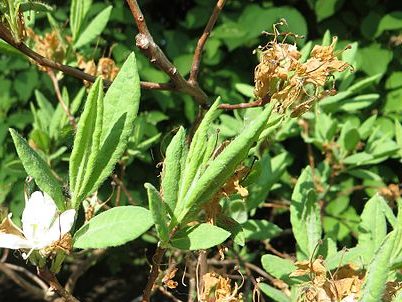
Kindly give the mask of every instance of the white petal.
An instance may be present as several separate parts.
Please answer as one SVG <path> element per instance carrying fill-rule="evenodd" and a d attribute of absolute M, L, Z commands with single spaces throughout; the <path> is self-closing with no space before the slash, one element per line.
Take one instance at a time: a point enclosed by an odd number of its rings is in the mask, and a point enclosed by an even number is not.
<path fill-rule="evenodd" d="M 17 249 L 21 249 L 32 248 L 32 246 L 30 242 L 24 238 L 21 237 L 16 235 L 10 234 L 0 233 L 0 247 L 2 248 Z"/>
<path fill-rule="evenodd" d="M 64 234 L 65 234 L 70 231 L 73 225 L 75 219 L 75 215 L 76 211 L 73 209 L 71 209 L 64 212 L 59 216 L 56 219 L 49 230 L 48 231 L 46 235 L 46 239 L 47 245 L 49 245 L 55 241 L 56 241 L 62 238 Z"/>
<path fill-rule="evenodd" d="M 23 231 L 26 238 L 30 241 L 38 241 L 50 227 L 54 221 L 57 216 L 57 208 L 53 200 L 45 193 L 39 191 L 35 191 L 26 202 L 25 208 L 23 212 L 22 219 Z"/>

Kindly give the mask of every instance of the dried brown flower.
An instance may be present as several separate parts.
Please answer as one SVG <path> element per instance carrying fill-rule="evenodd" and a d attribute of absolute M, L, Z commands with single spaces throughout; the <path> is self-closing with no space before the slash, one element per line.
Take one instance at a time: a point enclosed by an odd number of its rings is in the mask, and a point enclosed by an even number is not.
<path fill-rule="evenodd" d="M 256 97 L 265 101 L 270 100 L 275 103 L 277 111 L 282 112 L 289 109 L 292 116 L 299 116 L 311 108 L 312 105 L 320 99 L 328 95 L 333 95 L 336 93 L 335 89 L 325 89 L 326 84 L 332 75 L 336 72 L 342 72 L 351 67 L 349 64 L 338 59 L 335 51 L 336 37 L 334 37 L 330 46 L 323 46 L 317 45 L 311 50 L 309 58 L 304 63 L 300 60 L 301 54 L 295 45 L 277 42 L 278 34 L 276 32 L 274 41 L 270 42 L 263 49 L 260 62 L 255 69 L 255 88 L 254 92 Z M 277 32 L 275 25 L 273 30 Z"/>

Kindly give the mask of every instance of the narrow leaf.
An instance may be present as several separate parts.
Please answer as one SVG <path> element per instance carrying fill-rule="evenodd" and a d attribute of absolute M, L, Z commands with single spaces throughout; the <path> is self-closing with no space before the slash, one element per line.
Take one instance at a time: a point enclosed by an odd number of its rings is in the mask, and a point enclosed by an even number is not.
<path fill-rule="evenodd" d="M 116 207 L 101 213 L 93 218 L 86 224 L 81 227 L 75 234 L 73 239 L 75 248 L 87 249 L 88 248 L 103 248 L 121 245 L 127 242 L 134 240 L 148 230 L 153 224 L 152 214 L 144 208 L 136 206 L 122 206 L 120 207 Z"/>
<path fill-rule="evenodd" d="M 387 236 L 383 241 L 380 246 L 376 251 L 374 257 L 369 265 L 367 274 L 365 278 L 365 282 L 362 291 L 362 295 L 359 301 L 366 302 L 373 302 L 382 301 L 383 296 L 386 284 L 390 270 L 390 258 L 394 249 L 394 248 L 401 239 L 401 231 L 397 229 L 387 235 Z"/>
<path fill-rule="evenodd" d="M 91 88 L 86 102 L 85 107 L 78 124 L 77 131 L 74 142 L 74 145 L 70 159 L 69 173 L 70 185 L 70 189 L 73 194 L 73 206 L 77 207 L 82 199 L 84 199 L 87 192 L 83 191 L 83 185 L 88 179 L 93 177 L 92 173 L 95 168 L 94 164 L 100 148 L 100 137 L 102 130 L 103 102 L 103 80 L 99 77 Z"/>
<path fill-rule="evenodd" d="M 52 172 L 50 168 L 44 160 L 29 146 L 25 139 L 20 136 L 14 129 L 9 129 L 17 151 L 19 157 L 26 171 L 29 176 L 33 177 L 36 183 L 41 190 L 49 194 L 55 202 L 59 210 L 62 211 L 65 209 L 65 201 L 63 193 L 62 187 L 59 182 L 55 177 Z"/>
<path fill-rule="evenodd" d="M 175 215 L 180 223 L 183 220 L 188 212 L 193 208 L 198 208 L 204 203 L 208 202 L 234 172 L 238 165 L 246 158 L 251 147 L 258 139 L 259 136 L 264 129 L 266 125 L 271 112 L 271 107 L 267 107 L 253 122 L 249 124 L 247 128 L 236 138 L 212 161 L 196 183 L 186 195 L 184 199 L 182 199 L 184 204 L 183 210 Z"/>
<path fill-rule="evenodd" d="M 289 302 L 291 301 L 290 297 L 286 296 L 283 292 L 265 283 L 258 283 L 258 285 L 262 292 L 265 294 L 274 301 L 279 302 Z"/>
<path fill-rule="evenodd" d="M 100 147 L 93 165 L 91 177 L 86 178 L 80 189 L 79 197 L 74 204 L 77 205 L 88 195 L 95 191 L 112 172 L 116 163 L 125 151 L 129 138 L 133 130 L 134 122 L 138 109 L 140 94 L 139 79 L 134 52 L 127 59 L 113 83 L 108 90 L 104 98 L 102 125 L 102 129 L 100 137 Z"/>
<path fill-rule="evenodd" d="M 297 268 L 292 261 L 288 259 L 284 259 L 274 255 L 266 254 L 261 257 L 262 266 L 268 273 L 276 278 L 280 279 L 284 281 L 290 285 L 293 284 L 298 283 L 297 279 L 288 276 Z"/>
<path fill-rule="evenodd" d="M 359 229 L 358 246 L 362 248 L 363 254 L 361 255 L 363 259 L 365 264 L 368 264 L 372 258 L 376 250 L 379 248 L 385 237 L 387 232 L 387 228 L 385 215 L 383 207 L 385 203 L 381 202 L 383 198 L 380 195 L 376 194 L 366 203 L 363 211 L 361 215 L 361 222 L 358 228 Z"/>
<path fill-rule="evenodd" d="M 298 248 L 302 255 L 302 258 L 306 259 L 310 258 L 321 237 L 321 224 L 320 211 L 317 204 L 316 196 L 310 167 L 306 167 L 300 175 L 293 192 L 290 210 L 292 229 L 297 242 Z"/>
<path fill-rule="evenodd" d="M 94 39 L 100 35 L 106 26 L 110 16 L 112 8 L 112 6 L 108 6 L 108 7 L 101 11 L 89 24 L 82 32 L 79 36 L 77 40 L 74 45 L 75 48 L 79 48 L 89 43 Z"/>
<path fill-rule="evenodd" d="M 243 229 L 247 240 L 263 240 L 270 239 L 276 236 L 281 233 L 282 229 L 276 225 L 266 220 L 257 220 L 249 219 L 246 223 L 242 224 Z"/>
<path fill-rule="evenodd" d="M 161 185 L 163 194 L 163 198 L 169 209 L 173 214 L 177 201 L 181 176 L 181 171 L 185 168 L 183 167 L 184 163 L 186 154 L 186 145 L 185 130 L 181 126 L 176 134 L 173 138 L 167 149 L 166 153 L 166 157 L 164 162 L 162 174 L 162 180 Z"/>
<path fill-rule="evenodd" d="M 208 223 L 203 223 L 195 226 L 183 228 L 183 229 L 177 232 L 171 242 L 171 245 L 176 248 L 183 250 L 192 250 L 207 249 L 211 247 L 215 246 L 223 242 L 230 236 L 229 232 L 223 229 Z"/>
<path fill-rule="evenodd" d="M 156 189 L 152 184 L 147 183 L 144 185 L 147 190 L 149 203 L 149 207 L 155 224 L 159 239 L 163 244 L 168 242 L 169 238 L 168 227 L 168 218 L 166 209 L 158 191 Z"/>

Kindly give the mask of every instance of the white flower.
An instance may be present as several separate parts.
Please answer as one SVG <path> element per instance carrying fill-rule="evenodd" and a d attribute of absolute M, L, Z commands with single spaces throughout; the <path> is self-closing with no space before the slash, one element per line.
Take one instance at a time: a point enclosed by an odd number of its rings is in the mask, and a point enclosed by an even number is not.
<path fill-rule="evenodd" d="M 17 227 L 11 220 L 11 213 L 0 225 L 0 247 L 14 249 L 30 249 L 30 254 L 34 250 L 40 250 L 46 248 L 56 241 L 60 240 L 65 234 L 69 232 L 74 222 L 75 214 L 75 210 L 71 209 L 59 214 L 55 203 L 50 196 L 39 191 L 35 191 L 26 202 L 25 208 L 22 215 L 22 230 Z"/>

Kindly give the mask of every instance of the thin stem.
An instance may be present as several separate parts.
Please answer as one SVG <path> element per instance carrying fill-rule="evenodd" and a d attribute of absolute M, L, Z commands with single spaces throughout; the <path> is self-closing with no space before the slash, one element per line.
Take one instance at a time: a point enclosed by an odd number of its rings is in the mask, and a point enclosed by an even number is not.
<path fill-rule="evenodd" d="M 2 272 L 9 278 L 19 286 L 28 292 L 34 297 L 36 298 L 43 299 L 45 295 L 45 292 L 40 288 L 33 285 L 25 280 L 16 273 L 13 269 L 9 267 L 4 263 L 0 263 L 0 271 Z"/>
<path fill-rule="evenodd" d="M 245 109 L 248 108 L 260 107 L 268 103 L 269 100 L 264 100 L 260 99 L 252 102 L 235 104 L 223 104 L 219 105 L 219 108 L 225 110 Z"/>
<path fill-rule="evenodd" d="M 65 103 L 61 94 L 61 93 L 58 80 L 52 69 L 50 69 L 49 71 L 48 69 L 48 74 L 52 82 L 56 95 L 57 98 L 63 110 L 66 114 L 68 118 L 70 123 L 74 129 L 78 128 L 75 120 L 68 107 Z"/>
<path fill-rule="evenodd" d="M 42 269 L 38 269 L 38 275 L 48 283 L 50 287 L 54 289 L 61 297 L 65 299 L 66 302 L 78 302 L 80 301 L 76 298 L 61 285 L 57 279 L 55 275 L 46 268 Z"/>
<path fill-rule="evenodd" d="M 174 90 L 180 92 L 190 95 L 200 104 L 205 106 L 208 102 L 208 98 L 204 91 L 199 87 L 197 83 L 191 83 L 185 80 L 184 78 L 177 69 L 167 57 L 161 49 L 155 42 L 149 31 L 143 14 L 136 0 L 126 0 L 127 3 L 133 16 L 139 32 L 136 37 L 136 45 L 149 60 L 152 63 L 169 76 L 174 87 Z"/>
<path fill-rule="evenodd" d="M 31 272 L 23 267 L 16 265 L 8 263 L 4 263 L 5 266 L 15 271 L 23 273 L 23 274 L 29 278 L 34 282 L 41 288 L 45 291 L 49 288 L 48 287 L 41 279 Z"/>
<path fill-rule="evenodd" d="M 149 302 L 155 282 L 158 277 L 159 273 L 159 267 L 163 257 L 166 251 L 167 250 L 158 246 L 152 258 L 151 271 L 145 288 L 144 289 L 143 293 L 142 302 Z"/>
<path fill-rule="evenodd" d="M 7 42 L 11 46 L 18 50 L 41 66 L 46 67 L 63 72 L 63 73 L 74 77 L 78 79 L 85 80 L 93 83 L 96 79 L 96 77 L 86 73 L 76 68 L 71 67 L 48 59 L 44 57 L 38 53 L 34 51 L 20 41 L 16 41 L 13 37 L 9 30 L 0 21 L 0 38 Z M 171 90 L 174 88 L 172 84 L 168 83 L 141 82 L 141 88 L 145 89 L 154 90 Z M 104 87 L 107 88 L 111 85 L 112 81 L 104 80 Z"/>
<path fill-rule="evenodd" d="M 226 0 L 218 0 L 216 5 L 213 11 L 205 28 L 203 33 L 199 39 L 194 53 L 192 65 L 189 80 L 190 83 L 196 83 L 197 81 L 202 53 L 207 40 L 217 20 L 217 19 L 225 4 Z"/>

